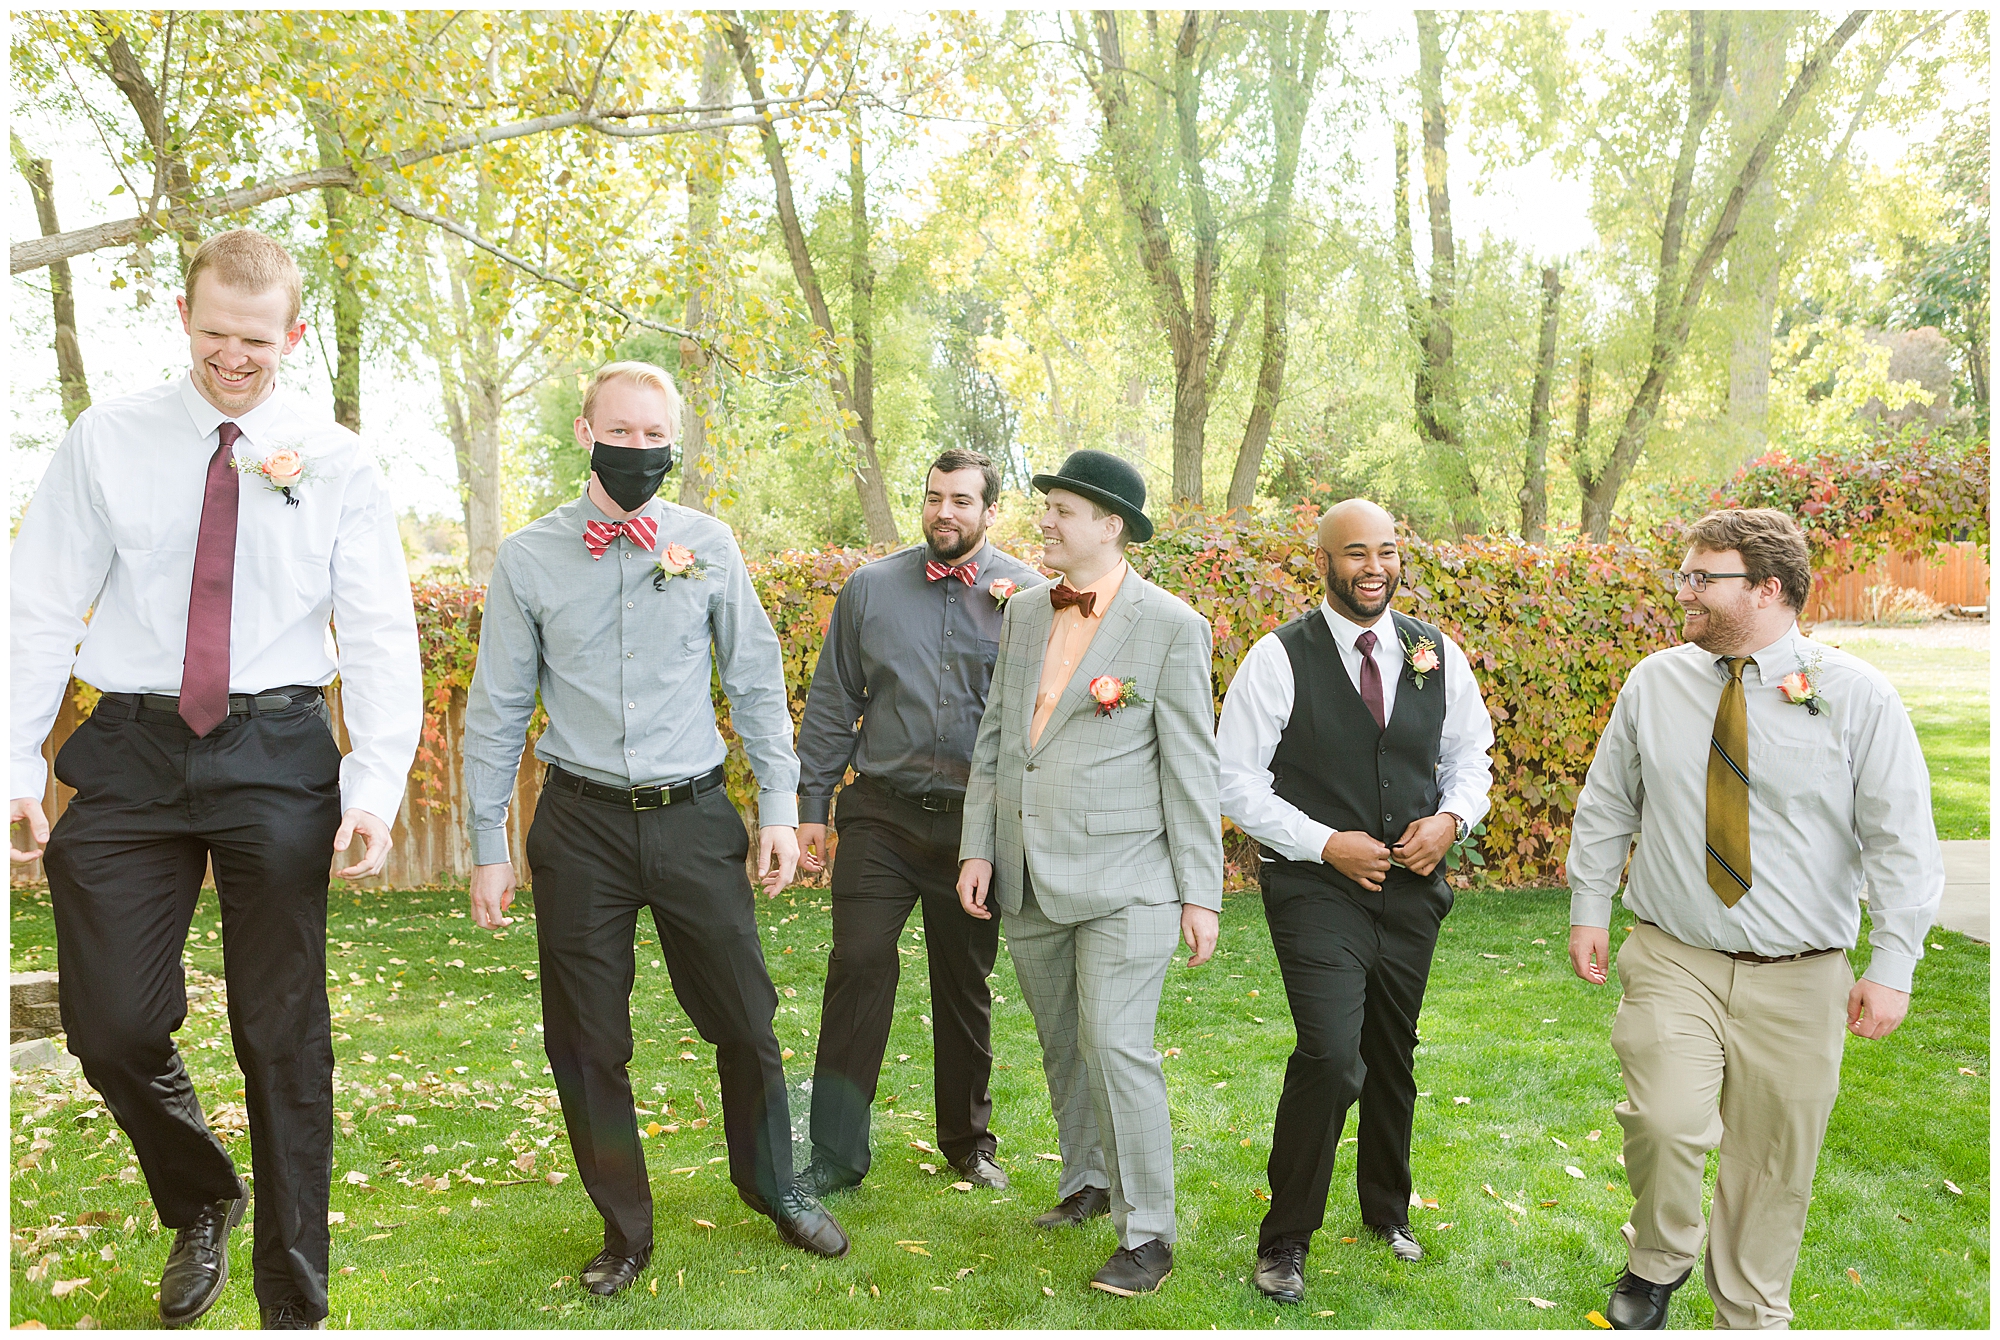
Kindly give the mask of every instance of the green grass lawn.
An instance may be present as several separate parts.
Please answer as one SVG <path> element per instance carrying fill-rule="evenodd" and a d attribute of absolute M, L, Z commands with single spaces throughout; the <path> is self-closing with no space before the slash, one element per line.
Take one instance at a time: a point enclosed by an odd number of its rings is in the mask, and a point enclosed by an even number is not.
<path fill-rule="evenodd" d="M 600 1224 L 575 1176 L 541 1048 L 532 920 L 497 938 L 469 925 L 461 892 L 335 893 L 330 941 L 339 1072 L 331 1300 L 333 1327 L 1584 1327 L 1623 1266 L 1618 1227 L 1631 1204 L 1619 1163 L 1618 1067 L 1608 1042 L 1616 989 L 1586 987 L 1567 972 L 1565 896 L 1544 891 L 1468 893 L 1446 923 L 1422 1027 L 1414 1166 L 1424 1206 L 1411 1214 L 1430 1259 L 1406 1268 L 1359 1230 L 1349 1147 L 1309 1260 L 1306 1306 L 1279 1310 L 1249 1289 L 1274 1104 L 1293 1033 L 1257 897 L 1227 899 L 1221 953 L 1204 969 L 1172 968 L 1159 1027 L 1177 1144 L 1180 1236 L 1176 1271 L 1159 1295 L 1126 1302 L 1085 1287 L 1114 1244 L 1107 1221 L 1051 1236 L 1026 1222 L 1054 1199 L 1056 1141 L 1031 1022 L 1004 954 L 995 981 L 995 1124 L 1012 1191 L 960 1193 L 931 1149 L 930 1045 L 918 936 L 905 936 L 908 954 L 877 1118 L 875 1168 L 864 1188 L 832 1203 L 856 1243 L 849 1258 L 828 1263 L 788 1249 L 737 1201 L 726 1179 L 712 1056 L 674 1006 L 655 945 L 640 945 L 635 1076 L 656 1200 L 657 1253 L 642 1285 L 609 1304 L 580 1296 L 574 1277 L 599 1245 Z M 1802 1327 L 1986 1327 L 1989 1321 L 1988 948 L 1940 931 L 1921 967 L 1911 1020 L 1887 1042 L 1849 1040 L 1844 1089 L 1831 1129 L 1793 1298 Z M 158 1230 L 125 1142 L 81 1079 L 37 1072 L 14 1085 L 12 1321 L 147 1327 L 170 1233 Z M 793 1085 L 809 1077 L 829 938 L 824 890 L 798 887 L 762 907 Z M 197 1005 L 179 1039 L 210 1115 L 247 1169 L 240 1087 L 223 1014 L 213 996 Z M 46 892 L 14 894 L 13 968 L 48 967 L 54 958 Z M 233 1238 L 233 1280 L 207 1326 L 255 1326 L 248 1226 Z M 213 896 L 204 898 L 188 960 L 200 974 L 220 972 Z M 1675 1325 L 1709 1326 L 1708 1298 L 1693 1284 L 1674 1301 Z M 794 1126 L 804 1129 L 805 1096 L 794 1088 Z"/>
<path fill-rule="evenodd" d="M 1911 715 L 1931 771 L 1934 817 L 1940 839 L 1990 839 L 1990 651 L 1967 648 L 1923 648 L 1867 638 L 1865 630 L 1843 628 L 1827 635 L 1844 649 L 1869 662 L 1888 676 Z"/>

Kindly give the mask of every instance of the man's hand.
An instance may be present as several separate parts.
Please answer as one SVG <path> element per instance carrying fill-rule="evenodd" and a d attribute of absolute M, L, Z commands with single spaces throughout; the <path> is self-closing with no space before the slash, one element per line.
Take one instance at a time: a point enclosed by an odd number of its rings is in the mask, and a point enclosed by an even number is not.
<path fill-rule="evenodd" d="M 1181 918 L 1182 941 L 1189 947 L 1190 955 L 1187 966 L 1200 967 L 1212 957 L 1217 944 L 1219 932 L 1219 915 L 1216 911 L 1191 904 L 1183 904 Z"/>
<path fill-rule="evenodd" d="M 994 865 L 984 858 L 968 858 L 961 863 L 961 870 L 956 887 L 961 906 L 969 915 L 982 920 L 990 920 L 993 914 L 986 904 L 991 886 Z"/>
<path fill-rule="evenodd" d="M 799 868 L 809 874 L 817 874 L 825 868 L 828 843 L 828 826 L 820 823 L 801 823 L 797 830 L 797 839 L 800 850 Z"/>
<path fill-rule="evenodd" d="M 475 866 L 470 892 L 471 915 L 476 925 L 489 930 L 497 930 L 512 924 L 513 919 L 502 914 L 515 900 L 516 878 L 513 864 L 509 861 Z"/>
<path fill-rule="evenodd" d="M 791 826 L 767 826 L 760 827 L 758 859 L 759 879 L 768 897 L 773 897 L 791 883 L 799 861 L 799 844 L 796 830 Z"/>
<path fill-rule="evenodd" d="M 15 848 L 10 833 L 10 860 L 15 863 L 25 863 L 41 858 L 51 828 L 40 802 L 37 798 L 19 797 L 10 800 L 10 828 L 17 823 L 26 827 L 31 845 L 27 848 Z"/>
<path fill-rule="evenodd" d="M 1864 978 L 1856 981 L 1848 997 L 1847 1012 L 1848 1030 L 1856 1036 L 1869 1039 L 1880 1039 L 1895 1031 L 1907 1014 L 1911 993 L 1896 990 Z"/>
<path fill-rule="evenodd" d="M 1609 945 L 1609 928 L 1578 925 L 1571 925 L 1569 940 L 1569 956 L 1572 967 L 1577 976 L 1588 982 L 1601 985 L 1608 981 Z"/>
<path fill-rule="evenodd" d="M 351 807 L 344 812 L 342 824 L 333 840 L 333 852 L 336 857 L 348 848 L 358 830 L 367 842 L 362 859 L 354 865 L 338 871 L 337 875 L 344 879 L 364 878 L 381 874 L 392 844 L 388 825 L 372 813 Z"/>
<path fill-rule="evenodd" d="M 1456 834 L 1456 820 L 1449 814 L 1441 813 L 1417 820 L 1409 825 L 1392 849 L 1395 856 L 1407 869 L 1420 876 L 1429 876 L 1453 844 Z"/>
<path fill-rule="evenodd" d="M 1323 848 L 1322 859 L 1342 874 L 1370 891 L 1378 890 L 1390 867 L 1390 849 L 1367 833 L 1358 829 L 1332 833 Z"/>

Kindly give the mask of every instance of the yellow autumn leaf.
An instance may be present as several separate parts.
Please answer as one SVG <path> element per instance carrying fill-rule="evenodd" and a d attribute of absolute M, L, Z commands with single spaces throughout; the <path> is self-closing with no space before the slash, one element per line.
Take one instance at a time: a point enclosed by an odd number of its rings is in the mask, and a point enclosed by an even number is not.
<path fill-rule="evenodd" d="M 1862 1284 L 1861 1277 L 1857 1269 L 1850 1267 L 1846 1269 L 1845 1274 L 1852 1282 L 1858 1286 Z"/>
<path fill-rule="evenodd" d="M 1605 1317 L 1598 1311 L 1593 1309 L 1586 1314 L 1586 1320 L 1592 1325 L 1601 1329 L 1610 1329 L 1611 1325 Z"/>
<path fill-rule="evenodd" d="M 694 1225 L 707 1229 L 712 1230 L 717 1227 L 713 1222 L 698 1218 L 693 1220 Z"/>
<path fill-rule="evenodd" d="M 928 1257 L 932 1255 L 926 1248 L 912 1244 L 908 1245 L 904 1245 L 904 1250 L 910 1253 Z"/>
<path fill-rule="evenodd" d="M 644 1129 L 645 1133 L 649 1136 L 656 1136 L 662 1133 L 665 1129 L 658 1121 L 648 1123 Z"/>

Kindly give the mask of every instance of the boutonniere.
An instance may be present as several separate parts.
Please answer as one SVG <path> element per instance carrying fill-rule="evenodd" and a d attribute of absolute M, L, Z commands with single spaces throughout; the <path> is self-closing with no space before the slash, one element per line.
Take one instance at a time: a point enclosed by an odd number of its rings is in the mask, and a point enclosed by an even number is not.
<path fill-rule="evenodd" d="M 1144 704 L 1148 701 L 1138 694 L 1130 680 L 1122 680 L 1114 676 L 1104 675 L 1092 679 L 1088 685 L 1088 693 L 1095 702 L 1097 715 L 1108 716 L 1125 707 Z"/>
<path fill-rule="evenodd" d="M 1811 715 L 1816 716 L 1828 705 L 1819 692 L 1818 679 L 1821 657 L 1816 653 L 1808 659 L 1803 654 L 1800 659 L 1800 668 L 1782 679 L 1779 684 L 1779 690 L 1789 704 L 1805 706 Z"/>
<path fill-rule="evenodd" d="M 255 475 L 263 479 L 269 488 L 282 494 L 287 506 L 298 507 L 301 500 L 293 491 L 312 476 L 307 460 L 297 447 L 279 446 L 260 460 L 233 458 L 231 464 L 239 473 Z"/>
<path fill-rule="evenodd" d="M 710 566 L 707 560 L 697 556 L 692 550 L 681 544 L 669 542 L 662 547 L 660 559 L 654 568 L 653 583 L 656 590 L 664 592 L 666 582 L 677 577 L 698 580 L 705 579 Z"/>
<path fill-rule="evenodd" d="M 1019 590 L 1018 584 L 1002 577 L 991 582 L 987 589 L 989 594 L 994 600 L 997 607 L 1004 608 L 1009 598 Z"/>
<path fill-rule="evenodd" d="M 1400 639 L 1405 655 L 1408 672 L 1415 687 L 1420 690 L 1424 687 L 1426 677 L 1439 669 L 1440 661 L 1436 644 L 1427 636 L 1420 637 L 1413 643 L 1405 634 Z"/>

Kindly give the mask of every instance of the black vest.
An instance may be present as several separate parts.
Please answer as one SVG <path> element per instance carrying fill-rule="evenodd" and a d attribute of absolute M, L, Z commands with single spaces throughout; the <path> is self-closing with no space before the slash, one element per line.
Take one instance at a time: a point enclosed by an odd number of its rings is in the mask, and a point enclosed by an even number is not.
<path fill-rule="evenodd" d="M 1391 610 L 1392 626 L 1376 625 L 1377 636 L 1395 636 L 1410 646 L 1427 637 L 1438 650 L 1440 664 L 1419 690 L 1405 664 L 1387 729 L 1379 728 L 1344 667 L 1339 648 L 1321 610 L 1315 609 L 1276 630 L 1294 672 L 1294 701 L 1289 720 L 1271 760 L 1275 794 L 1315 820 L 1340 831 L 1362 830 L 1392 845 L 1413 821 L 1435 814 L 1441 797 L 1437 773 L 1447 701 L 1441 656 L 1445 636 L 1435 627 Z M 1281 865 L 1350 887 L 1352 883 L 1327 864 L 1279 861 Z M 1391 877 L 1416 878 L 1396 868 Z"/>

